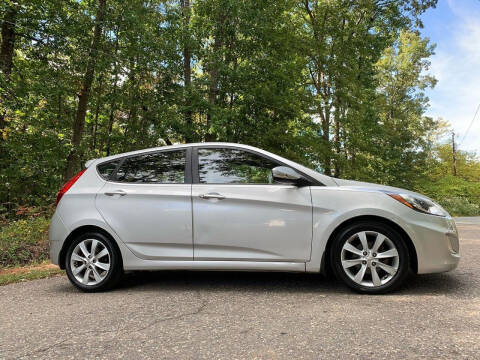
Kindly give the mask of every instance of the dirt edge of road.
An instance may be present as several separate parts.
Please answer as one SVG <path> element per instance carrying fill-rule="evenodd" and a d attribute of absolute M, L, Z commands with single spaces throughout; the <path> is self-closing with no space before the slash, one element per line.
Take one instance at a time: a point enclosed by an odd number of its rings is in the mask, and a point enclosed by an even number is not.
<path fill-rule="evenodd" d="M 65 273 L 58 266 L 50 263 L 44 263 L 44 264 L 22 267 L 8 268 L 0 269 L 0 286 L 6 285 L 17 282 L 46 278 L 59 275 Z"/>

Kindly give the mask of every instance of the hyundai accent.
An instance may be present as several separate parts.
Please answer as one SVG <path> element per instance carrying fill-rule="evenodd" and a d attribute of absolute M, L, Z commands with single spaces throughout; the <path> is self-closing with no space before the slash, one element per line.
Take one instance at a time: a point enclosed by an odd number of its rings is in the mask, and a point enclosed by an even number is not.
<path fill-rule="evenodd" d="M 459 242 L 455 223 L 445 210 L 429 198 L 407 190 L 374 184 L 332 178 L 264 150 L 245 145 L 226 143 L 199 143 L 169 146 L 126 153 L 88 161 L 84 169 L 62 187 L 57 196 L 57 207 L 49 231 L 51 261 L 65 270 L 71 282 L 82 291 L 100 291 L 116 286 L 124 271 L 143 270 L 180 270 L 286 271 L 292 272 L 333 273 L 349 287 L 361 293 L 383 293 L 394 290 L 404 282 L 409 272 L 420 274 L 450 271 L 459 263 Z"/>

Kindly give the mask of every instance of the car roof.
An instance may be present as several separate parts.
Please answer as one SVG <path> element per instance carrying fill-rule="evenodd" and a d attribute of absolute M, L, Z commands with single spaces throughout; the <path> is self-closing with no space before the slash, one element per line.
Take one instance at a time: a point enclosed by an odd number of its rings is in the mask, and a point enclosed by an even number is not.
<path fill-rule="evenodd" d="M 128 156 L 151 152 L 164 150 L 177 149 L 192 147 L 204 147 L 208 146 L 231 147 L 246 149 L 262 154 L 279 161 L 299 170 L 316 179 L 325 185 L 332 185 L 337 186 L 334 180 L 330 177 L 317 172 L 302 165 L 265 150 L 248 145 L 236 143 L 222 142 L 199 142 L 195 143 L 177 144 L 139 150 L 117 154 L 106 157 L 89 160 L 84 164 L 87 168 L 93 165 L 123 157 Z"/>
<path fill-rule="evenodd" d="M 86 162 L 85 166 L 88 167 L 94 163 L 102 162 L 116 159 L 117 158 L 139 154 L 157 151 L 173 149 L 178 149 L 191 147 L 204 146 L 226 146 L 243 148 L 257 151 L 265 154 L 269 153 L 264 150 L 251 146 L 242 144 L 225 142 L 198 142 L 196 143 L 176 144 L 163 146 L 159 147 L 148 148 L 139 150 L 116 154 L 105 157 L 90 160 Z"/>

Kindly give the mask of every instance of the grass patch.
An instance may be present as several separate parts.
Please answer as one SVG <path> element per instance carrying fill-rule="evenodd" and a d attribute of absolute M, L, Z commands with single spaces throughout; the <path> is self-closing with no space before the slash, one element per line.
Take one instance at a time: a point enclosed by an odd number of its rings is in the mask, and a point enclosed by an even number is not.
<path fill-rule="evenodd" d="M 1 227 L 0 232 L 0 268 L 31 265 L 32 264 L 39 264 L 48 259 L 49 253 L 48 231 L 49 223 L 49 219 L 43 216 L 38 216 L 15 221 Z"/>
<path fill-rule="evenodd" d="M 17 282 L 45 278 L 65 273 L 54 265 L 49 263 L 49 247 L 48 236 L 49 218 L 43 214 L 39 215 L 30 216 L 8 223 L 0 223 L 0 286 Z"/>
<path fill-rule="evenodd" d="M 35 266 L 21 267 L 12 268 L 4 269 L 0 270 L 0 286 L 18 282 L 38 279 L 50 277 L 65 273 L 59 267 L 48 263 L 43 263 L 45 264 Z"/>

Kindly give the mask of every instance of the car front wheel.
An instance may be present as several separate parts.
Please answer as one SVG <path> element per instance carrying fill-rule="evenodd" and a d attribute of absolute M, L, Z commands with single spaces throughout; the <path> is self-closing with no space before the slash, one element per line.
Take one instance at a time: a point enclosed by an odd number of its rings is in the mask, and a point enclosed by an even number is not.
<path fill-rule="evenodd" d="M 351 288 L 358 292 L 372 294 L 385 293 L 394 290 L 403 283 L 408 274 L 409 268 L 409 254 L 403 238 L 398 232 L 383 223 L 365 222 L 350 225 L 338 234 L 333 243 L 331 254 L 331 263 L 338 278 Z"/>
<path fill-rule="evenodd" d="M 94 232 L 90 232 L 80 236 L 71 243 L 67 251 L 66 264 L 66 270 L 69 280 L 80 290 L 89 292 L 106 290 L 114 286 L 119 280 L 122 273 L 122 269 L 120 255 L 109 238 L 100 233 Z"/>

